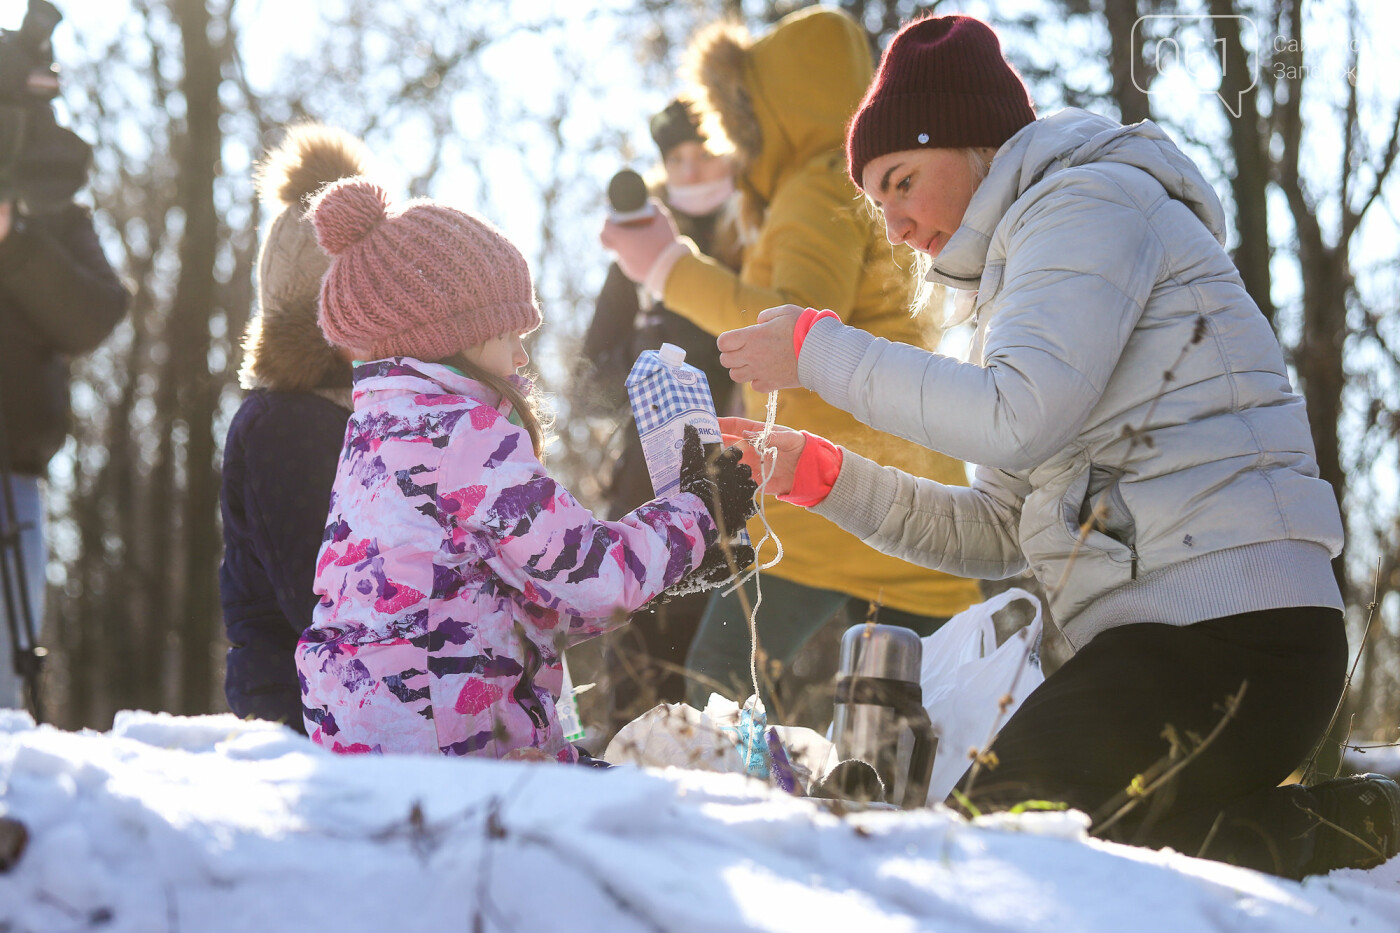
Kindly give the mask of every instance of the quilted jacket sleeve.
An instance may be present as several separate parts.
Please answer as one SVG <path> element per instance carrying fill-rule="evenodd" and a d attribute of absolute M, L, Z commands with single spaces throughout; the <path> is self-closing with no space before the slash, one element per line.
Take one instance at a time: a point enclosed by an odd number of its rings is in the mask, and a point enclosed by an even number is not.
<path fill-rule="evenodd" d="M 627 616 L 696 567 L 716 535 L 712 518 L 699 498 L 689 493 L 652 501 L 616 521 L 600 521 L 549 475 L 534 454 L 528 433 L 491 411 L 495 421 L 481 432 L 482 440 L 465 448 L 470 452 L 490 450 L 485 462 L 473 463 L 474 453 L 443 466 L 439 514 L 452 533 L 454 546 L 473 548 L 504 582 L 520 591 L 529 602 L 575 618 L 570 625 L 577 635 L 621 625 Z"/>
<path fill-rule="evenodd" d="M 915 347 L 883 340 L 830 321 L 818 321 L 807 337 L 799 364 L 802 383 L 871 426 L 909 439 L 956 458 L 1009 470 L 1027 469 L 1041 463 L 1075 437 L 1103 393 L 1163 268 L 1165 252 L 1141 207 L 1113 197 L 1110 186 L 1086 173 L 1067 171 L 1057 187 L 1027 205 L 1009 235 L 1004 269 L 984 272 L 982 289 L 996 288 L 995 294 L 979 296 L 988 320 L 981 363 L 963 362 Z"/>
<path fill-rule="evenodd" d="M 916 564 L 959 576 L 996 580 L 1021 572 L 1027 566 L 1018 543 L 1017 529 L 1027 486 L 1011 473 L 979 466 L 972 487 L 950 486 L 875 463 L 849 451 L 843 452 L 841 472 L 828 497 L 810 511 L 823 515 L 879 551 Z"/>

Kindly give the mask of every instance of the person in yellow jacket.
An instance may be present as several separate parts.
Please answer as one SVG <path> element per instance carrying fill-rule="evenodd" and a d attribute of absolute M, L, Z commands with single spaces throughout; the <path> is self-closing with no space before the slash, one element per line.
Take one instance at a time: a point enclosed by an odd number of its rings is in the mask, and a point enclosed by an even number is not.
<path fill-rule="evenodd" d="M 847 174 L 844 150 L 845 129 L 874 73 L 866 35 L 854 20 L 838 10 L 815 7 L 787 16 L 763 37 L 752 41 L 742 27 L 718 23 L 699 34 L 689 50 L 689 69 L 711 139 L 721 130 L 736 150 L 748 243 L 739 273 L 700 253 L 663 211 L 644 226 L 608 224 L 601 235 L 625 273 L 662 298 L 664 304 L 713 334 L 751 324 L 763 309 L 790 303 L 834 310 L 847 323 L 887 339 L 930 348 L 937 337 L 928 315 L 910 316 L 910 274 L 901 269 L 879 223 L 861 201 Z M 924 635 L 980 597 L 975 582 L 920 568 L 877 552 L 815 514 L 768 497 L 765 515 L 783 545 L 784 559 L 762 577 L 763 598 L 757 620 L 759 640 L 768 657 L 786 665 L 809 638 L 840 612 L 853 624 L 862 620 L 871 601 L 881 603 L 879 621 L 909 626 Z M 778 422 L 825 436 L 848 448 L 874 452 L 873 459 L 948 484 L 966 485 L 964 464 L 915 444 L 875 431 L 805 389 L 782 391 L 777 400 Z M 749 629 L 736 595 L 712 597 L 688 656 L 690 703 L 703 706 L 713 683 L 727 685 L 740 700 L 749 693 Z M 748 417 L 763 421 L 767 397 L 744 387 Z M 763 530 L 756 519 L 749 531 L 756 542 Z"/>

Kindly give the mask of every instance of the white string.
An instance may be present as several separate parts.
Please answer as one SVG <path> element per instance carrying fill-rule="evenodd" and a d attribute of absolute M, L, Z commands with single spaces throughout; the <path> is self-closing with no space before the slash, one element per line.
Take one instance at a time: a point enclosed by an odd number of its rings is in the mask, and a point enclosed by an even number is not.
<path fill-rule="evenodd" d="M 767 396 L 764 427 L 760 433 L 747 439 L 758 454 L 760 465 L 760 474 L 755 495 L 758 506 L 756 513 L 764 529 L 762 537 L 754 544 L 755 564 L 746 572 L 739 572 L 717 582 L 697 581 L 691 584 L 678 584 L 667 591 L 674 595 L 686 595 L 728 586 L 719 595 L 728 596 L 751 579 L 755 582 L 755 598 L 749 612 L 748 623 L 750 642 L 749 666 L 754 699 L 758 710 L 763 710 L 757 672 L 757 659 L 758 645 L 756 619 L 762 600 L 760 572 L 776 566 L 782 559 L 784 554 L 781 540 L 768 522 L 764 497 L 767 486 L 776 470 L 779 451 L 769 444 L 776 421 L 777 391 L 772 391 Z M 758 556 L 762 548 L 771 539 L 775 549 L 775 556 L 765 563 L 759 563 Z"/>
<path fill-rule="evenodd" d="M 742 584 L 752 578 L 756 578 L 760 571 L 769 569 L 777 565 L 783 558 L 783 549 L 781 541 L 768 523 L 764 495 L 767 486 L 777 468 L 778 450 L 768 445 L 776 420 L 777 391 L 768 393 L 764 427 L 758 435 L 748 438 L 760 459 L 760 478 L 755 495 L 758 503 L 757 515 L 764 528 L 764 534 L 754 546 L 755 552 L 755 564 L 748 572 L 721 582 L 719 585 L 731 584 L 721 595 L 726 596 L 732 593 Z M 756 559 L 762 547 L 771 537 L 776 551 L 774 558 L 760 565 Z"/>
<path fill-rule="evenodd" d="M 720 596 L 729 596 L 742 584 L 756 578 L 760 571 L 770 569 L 781 561 L 784 554 L 781 541 L 768 523 L 764 501 L 764 490 L 776 470 L 778 455 L 776 448 L 770 448 L 767 443 L 775 424 L 777 391 L 768 394 L 765 425 L 763 431 L 749 439 L 760 459 L 760 475 L 755 495 L 758 506 L 756 514 L 764 528 L 764 533 L 754 545 L 755 563 L 748 571 L 742 571 L 717 581 L 680 582 L 668 589 L 667 593 L 672 596 L 683 596 L 725 587 Z M 772 559 L 760 565 L 756 557 L 770 538 L 777 552 Z"/>
<path fill-rule="evenodd" d="M 765 490 L 776 469 L 779 452 L 768 445 L 776 420 L 777 391 L 768 393 L 763 431 L 757 436 L 749 439 L 760 459 L 760 480 L 755 494 L 758 504 L 757 514 L 765 530 L 764 534 L 754 546 L 755 562 L 753 569 L 746 575 L 740 578 L 727 592 L 731 592 L 750 578 L 755 582 L 755 599 L 750 611 L 748 622 L 750 641 L 750 671 L 756 707 L 761 710 L 762 704 L 757 672 L 758 640 L 756 626 L 756 616 L 762 601 L 762 594 L 759 573 L 774 566 L 781 561 L 783 554 L 781 541 L 768 523 L 764 501 Z M 774 558 L 766 564 L 759 565 L 758 555 L 763 545 L 770 538 L 774 541 L 776 552 Z"/>

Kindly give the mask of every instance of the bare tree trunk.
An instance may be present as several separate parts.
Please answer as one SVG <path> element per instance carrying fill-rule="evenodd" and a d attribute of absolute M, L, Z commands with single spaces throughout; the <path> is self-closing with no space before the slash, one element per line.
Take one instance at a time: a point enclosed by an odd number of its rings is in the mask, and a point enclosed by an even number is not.
<path fill-rule="evenodd" d="M 1290 196 L 1290 205 L 1299 224 L 1299 253 L 1303 276 L 1303 333 L 1293 358 L 1305 397 L 1321 477 L 1332 484 L 1340 505 L 1345 505 L 1348 482 L 1342 459 L 1338 426 L 1342 412 L 1342 395 L 1346 380 L 1343 352 L 1346 337 L 1347 250 L 1325 246 L 1319 230 L 1303 231 L 1304 226 L 1317 227 L 1316 217 L 1308 213 L 1301 214 L 1294 197 Z M 1339 581 L 1347 592 L 1343 561 L 1340 556 L 1334 564 Z"/>
<path fill-rule="evenodd" d="M 1112 96 L 1118 106 L 1121 123 L 1130 124 L 1151 118 L 1150 99 L 1146 90 L 1149 86 L 1150 77 L 1141 53 L 1141 39 L 1136 27 L 1140 17 L 1139 0 L 1104 0 L 1104 14 L 1110 38 L 1110 54 L 1109 69 L 1112 82 Z"/>
<path fill-rule="evenodd" d="M 1255 82 L 1256 72 L 1263 64 L 1256 59 L 1254 70 L 1250 68 L 1241 33 L 1244 23 L 1238 18 L 1236 0 L 1210 0 L 1210 9 L 1217 38 L 1224 42 L 1224 72 L 1220 89 L 1221 97 L 1239 110 L 1238 116 L 1226 109 L 1234 167 L 1230 180 L 1235 209 L 1235 227 L 1240 242 L 1233 257 L 1246 289 L 1270 323 L 1274 325 L 1275 309 L 1272 301 L 1271 252 L 1269 240 L 1267 198 L 1270 175 L 1267 150 L 1268 128 L 1260 116 L 1257 95 L 1268 86 L 1263 82 Z"/>
<path fill-rule="evenodd" d="M 208 365 L 210 338 L 209 319 L 216 305 L 215 265 L 219 238 L 219 216 L 214 200 L 214 185 L 221 149 L 219 88 L 223 55 L 209 41 L 210 15 L 204 0 L 175 0 L 172 7 L 183 41 L 184 75 L 182 89 L 186 105 L 186 129 L 179 154 L 180 203 L 184 216 L 179 279 L 172 308 L 171 349 L 180 407 L 177 417 L 187 435 L 185 460 L 187 485 L 180 516 L 183 545 L 176 624 L 179 628 L 178 710 L 192 714 L 210 710 L 213 674 L 212 652 L 218 608 L 216 581 L 219 542 L 217 536 L 218 481 L 214 465 L 213 417 L 216 399 Z"/>
<path fill-rule="evenodd" d="M 1307 407 L 1321 477 L 1332 484 L 1339 503 L 1345 503 L 1346 478 L 1341 466 L 1337 421 L 1341 411 L 1341 391 L 1345 380 L 1341 354 L 1345 333 L 1344 286 L 1341 294 L 1333 290 L 1344 277 L 1345 246 L 1340 251 L 1328 248 L 1312 203 L 1304 191 L 1301 170 L 1303 123 L 1301 108 L 1305 73 L 1301 51 L 1285 54 L 1283 61 L 1287 76 L 1282 82 L 1286 94 L 1278 109 L 1278 123 L 1284 148 L 1277 172 L 1296 229 L 1299 262 L 1303 283 L 1303 333 L 1294 356 Z M 1285 0 L 1285 22 L 1295 48 L 1301 49 L 1302 0 Z M 1346 593 L 1344 565 L 1340 557 L 1334 565 Z"/>
<path fill-rule="evenodd" d="M 1348 335 L 1347 309 L 1353 286 L 1350 263 L 1350 243 L 1366 212 L 1378 199 L 1400 151 L 1400 103 L 1396 107 L 1388 143 L 1377 161 L 1367 166 L 1359 112 L 1356 81 L 1352 81 L 1342 115 L 1343 144 L 1339 166 L 1340 223 L 1334 242 L 1328 244 L 1315 204 L 1304 183 L 1301 168 L 1303 131 L 1302 102 L 1306 72 L 1302 34 L 1302 0 L 1284 0 L 1280 22 L 1287 30 L 1288 50 L 1278 58 L 1280 91 L 1275 92 L 1278 131 L 1284 145 L 1276 173 L 1291 213 L 1298 239 L 1298 260 L 1302 278 L 1303 333 L 1293 358 L 1305 394 L 1321 477 L 1333 484 L 1346 523 L 1347 479 L 1342 458 L 1339 428 L 1346 378 L 1343 353 Z M 1354 7 L 1347 20 L 1353 49 L 1360 25 Z M 1334 565 L 1345 595 L 1350 593 L 1341 556 Z M 1368 193 L 1355 194 L 1369 167 L 1371 177 Z M 1349 61 L 1355 74 L 1355 51 Z"/>

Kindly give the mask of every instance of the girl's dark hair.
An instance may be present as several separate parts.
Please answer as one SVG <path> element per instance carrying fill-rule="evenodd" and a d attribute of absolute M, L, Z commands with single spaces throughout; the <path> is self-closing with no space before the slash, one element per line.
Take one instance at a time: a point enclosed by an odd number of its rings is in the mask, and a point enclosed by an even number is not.
<path fill-rule="evenodd" d="M 435 362 L 453 367 L 472 379 L 495 391 L 504 399 L 508 400 L 519 415 L 522 425 L 530 436 L 536 457 L 543 461 L 546 438 L 546 428 L 537 411 L 537 396 L 533 389 L 527 397 L 515 384 L 508 380 L 486 371 L 468 359 L 464 353 L 458 353 Z"/>

